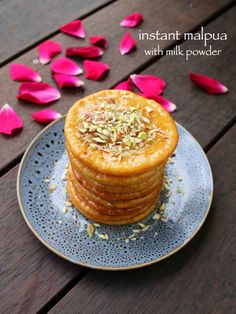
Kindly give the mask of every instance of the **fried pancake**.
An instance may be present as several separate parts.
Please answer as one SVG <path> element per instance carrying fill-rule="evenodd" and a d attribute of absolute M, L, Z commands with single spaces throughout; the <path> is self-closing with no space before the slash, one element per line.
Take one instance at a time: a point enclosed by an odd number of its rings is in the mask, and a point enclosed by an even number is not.
<path fill-rule="evenodd" d="M 112 225 L 118 225 L 131 224 L 137 222 L 141 220 L 150 214 L 155 208 L 155 207 L 157 200 L 154 201 L 149 207 L 145 208 L 143 212 L 135 215 L 135 216 L 128 214 L 129 215 L 119 216 L 113 216 L 103 215 L 99 213 L 95 210 L 89 207 L 76 193 L 71 181 L 68 181 L 68 195 L 70 200 L 75 207 L 86 217 L 92 220 L 96 221 L 100 223 Z"/>
<path fill-rule="evenodd" d="M 65 132 L 66 142 L 75 157 L 82 162 L 88 167 L 100 173 L 117 176 L 133 176 L 150 171 L 163 164 L 174 151 L 178 141 L 178 132 L 174 121 L 161 105 L 152 100 L 147 99 L 128 91 L 114 90 L 106 90 L 91 95 L 77 101 L 70 109 L 67 115 L 65 125 Z"/>
<path fill-rule="evenodd" d="M 108 201 L 101 198 L 92 193 L 80 184 L 79 182 L 73 174 L 72 170 L 70 165 L 69 164 L 68 173 L 68 179 L 71 180 L 78 194 L 82 196 L 86 199 L 90 201 L 94 202 L 107 208 L 107 210 L 111 210 L 111 208 L 114 212 L 116 209 L 128 209 L 135 210 L 135 208 L 141 205 L 145 205 L 151 202 L 155 199 L 159 193 L 160 188 L 162 184 L 162 180 L 156 189 L 147 195 L 143 197 L 127 201 Z"/>
<path fill-rule="evenodd" d="M 161 180 L 163 173 L 161 173 L 145 181 L 139 182 L 141 183 L 131 185 L 123 186 L 115 186 L 103 185 L 92 180 L 92 179 L 84 177 L 73 168 L 73 171 L 76 177 L 82 184 L 86 183 L 90 185 L 90 186 L 94 186 L 97 189 L 104 192 L 115 193 L 121 193 L 119 194 L 126 193 L 140 192 L 142 191 L 149 188 L 155 183 Z"/>
<path fill-rule="evenodd" d="M 67 146 L 67 151 L 69 156 L 70 162 L 77 172 L 81 173 L 84 177 L 87 177 L 99 183 L 112 186 L 115 185 L 121 185 L 119 186 L 126 185 L 136 184 L 138 183 L 148 179 L 163 170 L 164 165 L 162 165 L 144 173 L 138 175 L 126 177 L 122 176 L 107 175 L 103 173 L 99 172 L 96 171 L 88 167 L 81 161 L 74 156 L 68 145 Z"/>
<path fill-rule="evenodd" d="M 76 186 L 73 183 L 73 181 L 70 181 L 74 189 L 76 196 L 80 198 L 90 209 L 95 211 L 100 214 L 114 217 L 127 216 L 132 217 L 137 215 L 142 212 L 156 200 L 154 199 L 153 199 L 145 204 L 136 207 L 130 208 L 121 209 L 115 208 L 108 208 L 101 205 L 93 201 L 92 201 L 85 197 L 80 193 L 76 190 Z"/>
<path fill-rule="evenodd" d="M 77 179 L 80 184 L 81 185 L 92 193 L 101 198 L 109 201 L 123 200 L 121 201 L 136 199 L 140 197 L 143 197 L 150 193 L 159 186 L 159 182 L 157 181 L 151 186 L 141 191 L 137 192 L 126 193 L 126 191 L 123 193 L 111 193 L 102 191 L 94 187 L 94 185 L 90 185 L 84 180 L 81 181 Z"/>

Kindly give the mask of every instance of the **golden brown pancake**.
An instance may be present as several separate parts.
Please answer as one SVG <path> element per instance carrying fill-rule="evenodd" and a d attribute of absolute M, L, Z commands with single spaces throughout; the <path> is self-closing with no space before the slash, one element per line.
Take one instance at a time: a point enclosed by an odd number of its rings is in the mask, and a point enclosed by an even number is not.
<path fill-rule="evenodd" d="M 147 195 L 143 197 L 131 200 L 125 201 L 108 201 L 101 198 L 92 193 L 80 184 L 79 182 L 73 174 L 72 170 L 70 165 L 69 164 L 68 175 L 68 179 L 71 180 L 77 192 L 77 194 L 92 202 L 94 202 L 107 208 L 107 210 L 114 209 L 129 209 L 135 210 L 135 208 L 141 205 L 141 206 L 151 202 L 155 199 L 159 193 L 159 192 L 162 182 L 159 183 L 159 186 L 155 188 L 152 192 Z"/>
<path fill-rule="evenodd" d="M 68 196 L 76 208 L 86 217 L 100 223 L 120 225 L 137 222 L 151 213 L 158 201 L 163 182 L 165 164 L 175 149 L 178 141 L 178 132 L 174 121 L 161 105 L 152 100 L 147 99 L 128 91 L 114 90 L 106 90 L 91 95 L 79 100 L 71 107 L 66 118 L 65 129 L 66 146 L 69 158 L 68 181 Z"/>
<path fill-rule="evenodd" d="M 81 161 L 75 157 L 69 147 L 70 146 L 67 146 L 67 150 L 70 160 L 71 165 L 72 164 L 73 168 L 82 175 L 91 179 L 99 183 L 106 185 L 125 185 L 136 184 L 140 182 L 141 181 L 149 179 L 149 178 L 163 170 L 164 165 L 160 165 L 160 166 L 154 169 L 144 173 L 138 175 L 126 177 L 122 176 L 107 175 L 103 173 L 95 171 L 92 169 L 88 167 Z"/>
<path fill-rule="evenodd" d="M 154 201 L 152 205 L 151 205 L 147 208 L 145 208 L 143 212 L 138 214 L 135 216 L 131 215 L 119 216 L 114 216 L 104 215 L 99 213 L 93 209 L 90 208 L 75 192 L 72 182 L 68 181 L 68 194 L 70 199 L 73 204 L 80 212 L 82 214 L 86 217 L 92 220 L 96 221 L 100 223 L 112 225 L 118 225 L 131 224 L 137 222 L 141 220 L 150 214 L 155 208 L 157 201 L 157 200 Z"/>
<path fill-rule="evenodd" d="M 130 176 L 140 174 L 153 169 L 164 163 L 175 150 L 178 140 L 178 132 L 174 121 L 161 105 L 152 100 L 150 100 L 128 91 L 114 90 L 105 90 L 80 99 L 70 109 L 67 115 L 65 125 L 65 132 L 66 142 L 75 157 L 92 169 L 105 174 L 119 176 Z M 128 154 L 124 154 L 121 159 L 115 157 L 115 152 L 114 145 L 109 149 L 110 140 L 106 142 L 106 135 L 99 137 L 100 132 L 90 132 L 94 126 L 102 129 L 102 131 L 108 129 L 108 124 L 114 120 L 113 117 L 117 120 L 119 113 L 123 114 L 124 119 L 129 118 L 132 123 L 136 121 L 141 113 L 143 127 L 145 134 L 149 128 L 153 135 L 153 139 L 149 144 L 142 147 L 135 145 L 135 149 L 131 149 Z M 120 132 L 116 130 L 114 134 L 116 144 L 120 137 Z M 117 130 L 117 121 L 114 121 L 113 124 Z M 104 117 L 104 112 L 108 116 L 106 121 Z M 136 139 L 137 133 L 131 137 Z M 143 121 L 143 117 L 149 123 Z M 99 121 L 101 115 L 101 122 L 99 125 Z M 113 132 L 111 127 L 109 133 Z M 103 129 L 102 124 L 106 127 Z M 98 119 L 93 118 L 98 116 Z M 89 121 L 90 117 L 92 121 Z"/>

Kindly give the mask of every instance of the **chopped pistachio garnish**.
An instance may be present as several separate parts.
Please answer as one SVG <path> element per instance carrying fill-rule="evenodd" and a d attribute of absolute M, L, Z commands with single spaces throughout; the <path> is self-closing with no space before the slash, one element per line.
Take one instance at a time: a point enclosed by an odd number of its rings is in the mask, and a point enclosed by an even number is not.
<path fill-rule="evenodd" d="M 182 181 L 182 177 L 180 176 L 178 176 L 178 181 Z"/>
<path fill-rule="evenodd" d="M 46 179 L 48 178 L 44 179 L 45 184 L 46 183 L 50 183 L 50 179 Z"/>
<path fill-rule="evenodd" d="M 141 228 L 145 228 L 147 226 L 144 224 L 139 222 L 138 224 Z"/>
<path fill-rule="evenodd" d="M 68 209 L 65 205 L 62 210 L 64 214 L 68 212 Z"/>
<path fill-rule="evenodd" d="M 86 229 L 88 234 L 90 238 L 92 238 L 95 231 L 95 228 L 93 224 L 87 224 L 87 229 Z"/>
<path fill-rule="evenodd" d="M 100 224 L 96 223 L 92 224 L 97 227 L 100 227 Z"/>
<path fill-rule="evenodd" d="M 57 187 L 57 184 L 55 183 L 53 184 L 49 187 L 49 193 L 51 193 L 55 191 Z"/>
<path fill-rule="evenodd" d="M 109 238 L 107 234 L 99 234 L 98 236 L 99 238 L 104 240 L 108 240 L 108 238 Z"/>
<path fill-rule="evenodd" d="M 67 179 L 67 170 L 65 170 L 61 178 L 61 181 L 66 181 Z"/>
<path fill-rule="evenodd" d="M 177 188 L 177 192 L 180 193 L 182 193 L 182 191 L 181 187 L 178 186 Z"/>
<path fill-rule="evenodd" d="M 125 243 L 129 243 L 129 239 L 127 237 L 125 240 Z"/>
<path fill-rule="evenodd" d="M 69 201 L 65 201 L 65 205 L 71 207 L 72 205 L 73 204 Z"/>
<path fill-rule="evenodd" d="M 164 203 L 160 206 L 159 211 L 162 212 L 166 209 L 166 204 Z"/>
<path fill-rule="evenodd" d="M 150 225 L 145 226 L 143 229 L 142 227 L 142 231 L 145 231 L 149 229 L 150 227 Z"/>
<path fill-rule="evenodd" d="M 136 234 L 140 232 L 140 229 L 134 229 L 132 230 L 134 234 L 135 232 Z"/>
<path fill-rule="evenodd" d="M 155 215 L 151 218 L 154 220 L 158 220 L 162 217 L 161 216 L 159 213 L 155 213 L 157 214 L 153 214 Z"/>
<path fill-rule="evenodd" d="M 161 140 L 168 138 L 168 135 L 150 120 L 150 114 L 153 108 L 146 107 L 146 110 L 142 111 L 135 107 L 128 107 L 121 103 L 116 105 L 114 99 L 110 98 L 98 100 L 102 102 L 97 105 L 95 109 L 85 113 L 81 116 L 78 117 L 77 124 L 77 136 L 82 139 L 91 149 L 95 149 L 103 151 L 105 153 L 110 153 L 112 158 L 121 161 L 123 157 L 131 155 L 136 151 L 144 151 L 147 145 L 151 145 L 156 137 L 160 137 Z"/>
<path fill-rule="evenodd" d="M 166 223 L 168 220 L 168 218 L 163 216 L 161 217 L 161 221 Z"/>

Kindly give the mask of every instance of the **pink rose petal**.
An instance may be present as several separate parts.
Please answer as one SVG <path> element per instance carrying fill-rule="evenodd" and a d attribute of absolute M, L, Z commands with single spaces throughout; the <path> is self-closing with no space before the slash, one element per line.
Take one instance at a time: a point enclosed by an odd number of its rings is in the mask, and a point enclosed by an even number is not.
<path fill-rule="evenodd" d="M 22 99 L 28 101 L 39 104 L 46 104 L 59 99 L 61 97 L 60 92 L 56 88 L 51 86 L 47 83 L 39 82 L 41 83 L 23 83 L 20 85 L 19 92 L 17 97 L 18 99 Z"/>
<path fill-rule="evenodd" d="M 146 98 L 151 99 L 155 101 L 161 105 L 166 111 L 170 113 L 174 112 L 177 108 L 175 104 L 172 102 L 161 96 L 157 95 L 139 94 L 142 96 Z"/>
<path fill-rule="evenodd" d="M 36 82 L 40 82 L 42 79 L 40 75 L 30 67 L 22 64 L 11 64 L 10 69 L 10 75 L 12 80 L 17 81 L 21 81 Z"/>
<path fill-rule="evenodd" d="M 9 135 L 12 134 L 13 130 L 22 128 L 23 126 L 23 122 L 21 119 L 10 105 L 6 104 L 0 109 L 0 133 Z"/>
<path fill-rule="evenodd" d="M 134 74 L 130 76 L 132 80 L 132 81 L 141 92 L 148 95 L 160 95 L 163 91 L 164 87 L 165 89 L 166 84 L 163 80 L 156 76 L 148 75 L 140 75 Z"/>
<path fill-rule="evenodd" d="M 82 47 L 71 47 L 66 49 L 66 56 L 75 56 L 83 58 L 97 58 L 103 55 L 103 52 L 101 48 L 93 46 L 84 46 Z"/>
<path fill-rule="evenodd" d="M 84 83 L 81 79 L 77 78 L 79 77 L 63 74 L 54 74 L 53 77 L 57 84 L 60 88 L 67 87 L 79 87 L 85 84 Z"/>
<path fill-rule="evenodd" d="M 71 75 L 78 75 L 82 73 L 83 73 L 83 71 L 79 66 L 79 65 L 70 59 L 65 57 L 62 57 L 57 59 L 53 62 L 52 63 L 50 67 L 53 73 L 57 73 Z"/>
<path fill-rule="evenodd" d="M 223 94 L 228 92 L 228 88 L 225 86 L 220 82 L 208 76 L 207 76 L 200 74 L 194 73 L 190 73 L 190 77 L 191 81 L 197 85 L 205 91 L 211 94 Z"/>
<path fill-rule="evenodd" d="M 109 66 L 108 65 L 101 62 L 95 61 L 85 60 L 84 63 L 85 74 L 87 79 L 96 80 L 97 80 L 102 77 L 102 76 L 105 72 L 109 70 Z"/>
<path fill-rule="evenodd" d="M 127 16 L 120 22 L 120 26 L 126 27 L 130 27 L 131 28 L 136 26 L 141 23 L 142 19 L 143 19 L 143 15 L 137 12 L 135 12 Z"/>
<path fill-rule="evenodd" d="M 102 48 L 108 47 L 107 46 L 107 41 L 105 37 L 106 36 L 91 36 L 89 39 L 91 44 L 96 45 L 94 46 L 98 46 Z"/>
<path fill-rule="evenodd" d="M 121 41 L 119 48 L 120 52 L 122 55 L 126 54 L 130 52 L 134 49 L 135 46 L 136 48 L 136 43 L 135 41 L 129 32 L 126 32 L 122 40 Z"/>
<path fill-rule="evenodd" d="M 62 32 L 67 34 L 73 36 L 81 38 L 85 38 L 85 31 L 82 22 L 79 20 L 75 20 L 63 25 L 60 29 Z"/>
<path fill-rule="evenodd" d="M 47 124 L 51 122 L 60 118 L 61 116 L 61 114 L 56 111 L 52 109 L 46 109 L 44 110 L 38 111 L 31 114 L 32 118 L 36 121 L 45 124 Z"/>
<path fill-rule="evenodd" d="M 60 44 L 51 40 L 47 40 L 38 46 L 37 48 L 39 55 L 39 60 L 41 64 L 45 64 L 49 63 L 54 56 L 60 53 L 61 53 L 62 49 Z"/>
<path fill-rule="evenodd" d="M 133 88 L 131 83 L 131 79 L 129 77 L 127 81 L 120 82 L 118 85 L 117 84 L 114 88 L 114 89 L 123 90 L 133 91 Z"/>

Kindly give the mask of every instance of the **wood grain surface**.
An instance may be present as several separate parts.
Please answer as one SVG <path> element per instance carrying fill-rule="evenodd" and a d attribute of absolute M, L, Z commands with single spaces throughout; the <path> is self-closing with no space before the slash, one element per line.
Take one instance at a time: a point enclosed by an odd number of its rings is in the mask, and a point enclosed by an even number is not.
<path fill-rule="evenodd" d="M 52 309 L 50 313 L 151 313 L 165 314 L 170 313 L 228 313 L 235 313 L 236 303 L 236 290 L 235 279 L 236 275 L 234 247 L 236 232 L 235 222 L 236 216 L 235 208 L 236 198 L 235 164 L 236 144 L 235 140 L 236 132 L 235 125 L 209 152 L 208 157 L 213 170 L 215 187 L 213 204 L 208 219 L 194 240 L 183 249 L 175 255 L 155 265 L 139 270 L 120 272 L 112 272 L 92 271 L 86 276 Z"/>
<path fill-rule="evenodd" d="M 13 57 L 20 52 L 46 37 L 59 29 L 60 26 L 74 19 L 82 17 L 98 9 L 102 6 L 111 2 L 113 2 L 108 0 L 72 0 L 68 1 L 64 0 L 58 0 L 54 1 L 50 0 L 45 0 L 41 1 L 35 0 L 10 0 L 6 1 L 0 1 L 0 65 Z"/>
<path fill-rule="evenodd" d="M 104 34 L 108 37 L 109 46 L 103 56 L 102 61 L 109 64 L 110 68 L 110 72 L 104 81 L 94 82 L 86 80 L 84 92 L 69 90 L 62 92 L 62 98 L 57 102 L 49 106 L 65 114 L 74 101 L 87 94 L 111 87 L 130 74 L 149 63 L 152 57 L 145 57 L 143 49 L 153 47 L 153 41 L 142 41 L 139 45 L 138 49 L 131 54 L 125 56 L 121 56 L 118 50 L 119 43 L 125 31 L 119 24 L 120 20 L 129 12 L 136 11 L 141 11 L 147 18 L 143 22 L 142 27 L 143 31 L 151 32 L 157 28 L 161 31 L 166 32 L 174 31 L 178 28 L 181 33 L 195 28 L 224 8 L 231 1 L 227 0 L 198 0 L 194 6 L 190 6 L 188 1 L 182 0 L 175 2 L 175 6 L 166 6 L 166 3 L 160 0 L 152 1 L 141 0 L 137 2 L 130 0 L 126 1 L 120 0 L 89 17 L 84 20 L 84 25 L 87 30 L 88 36 L 98 34 Z M 20 115 L 25 123 L 23 130 L 16 136 L 11 138 L 1 135 L 0 138 L 0 146 L 5 148 L 1 151 L 0 170 L 5 170 L 9 168 L 9 164 L 21 156 L 28 145 L 39 131 L 43 127 L 31 120 L 31 113 L 42 108 L 41 106 L 16 100 L 19 83 L 11 81 L 9 77 L 9 64 L 2 69 L 0 77 L 0 85 L 3 92 L 0 95 L 0 103 L 8 103 L 12 105 Z M 55 84 L 52 79 L 49 66 L 33 65 L 32 60 L 37 57 L 37 53 L 34 48 L 33 50 L 22 56 L 14 61 L 16 63 L 22 63 L 33 66 L 42 76 L 44 81 Z M 87 41 L 77 39 L 59 33 L 54 39 L 62 43 L 63 47 L 85 44 Z M 163 49 L 169 46 L 173 42 L 165 41 L 161 41 L 159 46 Z M 130 32 L 137 38 L 137 29 L 130 29 Z M 171 72 L 169 76 L 164 76 L 170 80 L 173 76 L 175 72 Z M 106 20 L 105 16 L 113 17 Z M 164 16 L 161 12 L 165 12 Z"/>

